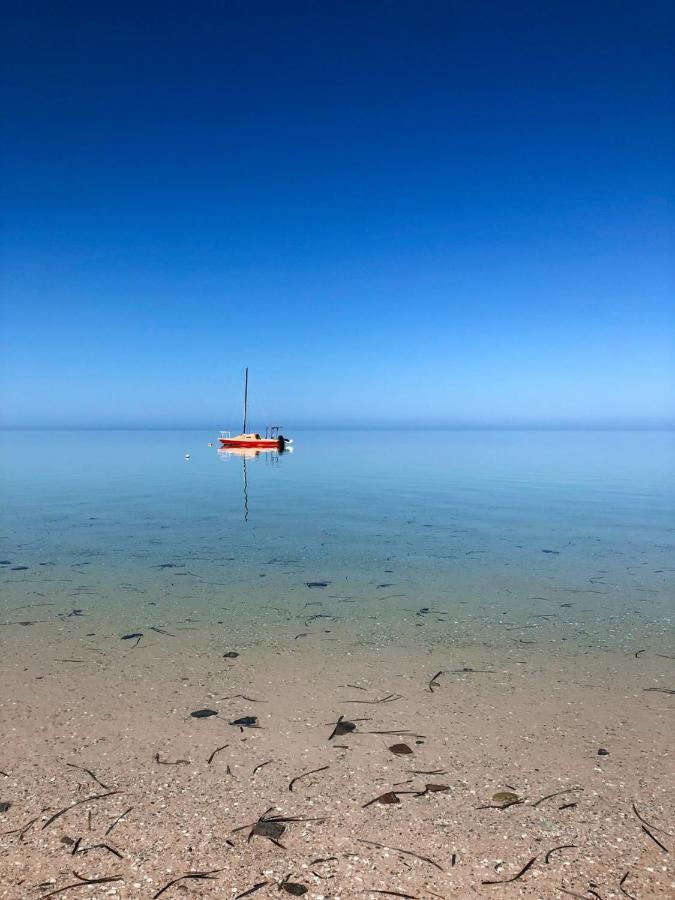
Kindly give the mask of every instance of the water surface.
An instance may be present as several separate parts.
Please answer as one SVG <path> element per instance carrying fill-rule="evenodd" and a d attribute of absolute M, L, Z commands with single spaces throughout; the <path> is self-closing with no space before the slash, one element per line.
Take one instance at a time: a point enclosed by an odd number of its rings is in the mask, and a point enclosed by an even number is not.
<path fill-rule="evenodd" d="M 149 625 L 226 623 L 255 641 L 273 641 L 275 628 L 330 629 L 338 638 L 341 627 L 357 642 L 404 640 L 409 645 L 496 640 L 579 648 L 630 647 L 644 634 L 662 640 L 672 617 L 674 476 L 674 435 L 667 432 L 344 432 L 297 432 L 292 452 L 248 458 L 218 452 L 208 432 L 6 432 L 2 435 L 3 513 L 1 549 L 5 621 L 65 616 L 74 609 L 121 632 Z"/>

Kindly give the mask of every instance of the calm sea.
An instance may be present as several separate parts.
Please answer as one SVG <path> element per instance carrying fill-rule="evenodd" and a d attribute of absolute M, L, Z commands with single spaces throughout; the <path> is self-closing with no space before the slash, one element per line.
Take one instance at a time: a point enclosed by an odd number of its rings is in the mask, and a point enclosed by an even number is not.
<path fill-rule="evenodd" d="M 3 496 L 1 537 L 2 621 L 65 619 L 74 610 L 121 632 L 148 626 L 230 619 L 232 627 L 264 641 L 290 622 L 309 629 L 341 623 L 357 642 L 401 640 L 402 624 L 436 615 L 437 629 L 419 629 L 419 640 L 430 643 L 506 640 L 580 649 L 634 648 L 636 639 L 667 639 L 673 612 L 675 496 L 675 434 L 668 432 L 437 431 L 433 432 L 297 432 L 292 452 L 249 458 L 218 452 L 208 431 L 5 432 L 1 435 Z M 405 641 L 415 641 L 415 632 L 407 627 Z"/>

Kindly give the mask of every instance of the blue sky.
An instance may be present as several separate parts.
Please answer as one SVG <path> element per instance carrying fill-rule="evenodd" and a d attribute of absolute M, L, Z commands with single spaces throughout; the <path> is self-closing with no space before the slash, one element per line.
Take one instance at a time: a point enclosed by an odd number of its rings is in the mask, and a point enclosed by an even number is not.
<path fill-rule="evenodd" d="M 422 424 L 440 426 L 661 425 L 675 422 L 673 298 L 674 264 L 673 12 L 671 3 L 299 3 L 13 3 L 3 22 L 2 273 L 2 421 L 7 426 L 237 427 L 243 366 L 251 366 L 253 426 L 280 420 L 291 426 Z"/>

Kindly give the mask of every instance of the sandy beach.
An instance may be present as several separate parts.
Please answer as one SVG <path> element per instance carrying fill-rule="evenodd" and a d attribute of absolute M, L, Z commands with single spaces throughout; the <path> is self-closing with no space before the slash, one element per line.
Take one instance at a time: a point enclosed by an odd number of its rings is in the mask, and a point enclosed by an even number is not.
<path fill-rule="evenodd" d="M 446 652 L 373 641 L 366 651 L 347 630 L 312 623 L 303 638 L 282 631 L 257 644 L 214 636 L 211 629 L 147 631 L 139 641 L 92 630 L 83 616 L 55 629 L 51 623 L 11 627 L 2 655 L 2 745 L 0 799 L 7 807 L 1 815 L 0 897 L 15 900 L 59 895 L 89 898 L 155 898 L 190 897 L 301 894 L 313 900 L 359 897 L 602 897 L 664 898 L 673 891 L 672 693 L 674 660 L 660 647 L 635 654 L 546 651 L 467 641 Z M 88 884 L 78 879 L 116 879 Z"/>

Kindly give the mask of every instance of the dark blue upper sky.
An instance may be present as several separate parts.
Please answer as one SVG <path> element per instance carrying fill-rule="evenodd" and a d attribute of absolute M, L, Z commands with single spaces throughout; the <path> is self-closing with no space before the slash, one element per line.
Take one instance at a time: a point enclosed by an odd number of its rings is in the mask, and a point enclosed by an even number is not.
<path fill-rule="evenodd" d="M 237 427 L 242 368 L 251 366 L 253 426 L 280 419 L 288 424 L 661 424 L 675 419 L 673 384 L 674 191 L 673 166 L 673 5 L 659 2 L 507 3 L 365 2 L 15 3 L 3 17 L 2 269 L 3 419 L 7 425 L 185 425 Z"/>

